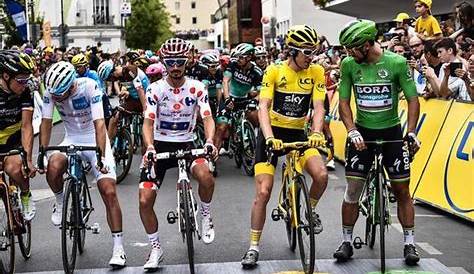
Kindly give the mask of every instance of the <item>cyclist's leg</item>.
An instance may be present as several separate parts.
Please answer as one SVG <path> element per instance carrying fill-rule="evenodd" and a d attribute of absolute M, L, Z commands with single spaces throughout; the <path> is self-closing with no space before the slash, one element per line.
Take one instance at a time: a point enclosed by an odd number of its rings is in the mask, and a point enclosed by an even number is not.
<path fill-rule="evenodd" d="M 250 121 L 254 128 L 255 128 L 259 127 L 258 116 L 258 112 L 257 110 L 253 110 L 255 111 L 248 112 L 246 116 L 249 121 Z"/>
<path fill-rule="evenodd" d="M 228 117 L 225 115 L 221 115 L 217 117 L 217 122 L 215 134 L 214 139 L 214 143 L 218 151 L 219 151 L 222 146 L 224 139 L 228 138 L 230 125 L 230 121 Z"/>
<path fill-rule="evenodd" d="M 110 117 L 108 125 L 108 135 L 110 140 L 113 141 L 115 137 L 117 132 L 117 128 L 119 117 L 119 111 L 117 111 Z"/>
<path fill-rule="evenodd" d="M 4 169 L 5 173 L 9 176 L 10 182 L 14 182 L 12 183 L 17 186 L 21 189 L 22 192 L 29 192 L 29 180 L 24 178 L 22 170 L 23 170 L 22 161 L 20 155 L 13 155 L 15 156 L 10 156 L 5 158 L 4 163 Z"/>
<path fill-rule="evenodd" d="M 311 177 L 312 178 L 312 182 L 309 195 L 310 197 L 311 207 L 314 209 L 319 201 L 327 186 L 328 179 L 328 175 L 327 170 L 321 157 L 317 149 L 312 148 L 305 151 L 300 160 L 301 164 Z"/>

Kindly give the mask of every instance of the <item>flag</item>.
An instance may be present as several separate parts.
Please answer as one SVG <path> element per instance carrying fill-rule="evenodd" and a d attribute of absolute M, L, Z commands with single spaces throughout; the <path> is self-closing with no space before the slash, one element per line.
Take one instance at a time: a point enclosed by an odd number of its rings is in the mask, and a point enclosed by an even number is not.
<path fill-rule="evenodd" d="M 6 3 L 8 13 L 12 18 L 15 23 L 16 26 L 20 37 L 21 37 L 23 41 L 27 41 L 27 23 L 25 11 L 25 7 L 16 1 L 12 0 L 5 0 L 5 5 Z"/>

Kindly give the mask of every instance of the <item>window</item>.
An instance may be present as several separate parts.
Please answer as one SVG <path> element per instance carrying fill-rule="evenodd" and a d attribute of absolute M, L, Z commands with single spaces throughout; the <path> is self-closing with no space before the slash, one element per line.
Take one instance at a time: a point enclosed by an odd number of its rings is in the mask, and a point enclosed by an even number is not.
<path fill-rule="evenodd" d="M 192 17 L 192 24 L 197 24 L 197 17 Z"/>
<path fill-rule="evenodd" d="M 180 17 L 176 17 L 176 24 L 180 24 Z"/>
<path fill-rule="evenodd" d="M 93 3 L 93 8 L 94 6 L 93 12 L 94 12 L 93 16 L 94 22 L 95 25 L 100 24 L 112 24 L 113 22 L 113 17 L 110 15 L 109 10 L 109 0 L 94 0 Z"/>
<path fill-rule="evenodd" d="M 175 10 L 179 10 L 180 8 L 180 2 L 176 1 L 175 4 Z"/>
<path fill-rule="evenodd" d="M 196 2 L 191 2 L 191 8 L 194 9 L 196 8 Z"/>
<path fill-rule="evenodd" d="M 243 21 L 250 21 L 252 20 L 251 11 L 252 6 L 251 4 L 251 0 L 240 0 L 240 20 Z"/>

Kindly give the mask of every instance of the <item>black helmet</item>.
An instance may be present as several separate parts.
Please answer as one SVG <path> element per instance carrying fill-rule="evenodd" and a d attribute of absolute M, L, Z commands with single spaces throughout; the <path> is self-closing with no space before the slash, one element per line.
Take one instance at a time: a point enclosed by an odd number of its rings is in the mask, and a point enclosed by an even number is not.
<path fill-rule="evenodd" d="M 30 56 L 26 54 L 16 50 L 0 50 L 0 72 L 6 72 L 12 74 L 32 74 L 35 68 L 35 65 L 33 61 Z"/>

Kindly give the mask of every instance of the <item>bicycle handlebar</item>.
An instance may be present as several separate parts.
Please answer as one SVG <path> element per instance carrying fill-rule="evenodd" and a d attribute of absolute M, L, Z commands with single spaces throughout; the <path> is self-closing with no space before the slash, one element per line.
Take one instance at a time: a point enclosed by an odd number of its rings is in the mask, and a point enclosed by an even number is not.
<path fill-rule="evenodd" d="M 140 115 L 141 117 L 142 113 L 141 112 L 131 111 L 127 110 L 121 106 L 119 105 L 120 106 L 116 106 L 116 109 L 121 112 L 123 112 L 130 115 Z"/>
<path fill-rule="evenodd" d="M 68 154 L 66 155 L 77 153 L 75 152 L 82 151 L 96 151 L 97 165 L 99 169 L 103 168 L 102 155 L 101 149 L 95 146 L 82 146 L 70 145 L 68 146 L 50 146 L 46 147 L 40 146 L 39 150 L 38 163 L 37 162 L 39 170 L 40 169 L 44 169 L 44 164 L 43 159 L 47 151 L 58 151 Z"/>
<path fill-rule="evenodd" d="M 26 174 L 29 174 L 30 170 L 27 163 L 27 152 L 22 148 L 17 148 L 19 149 L 14 149 L 9 151 L 5 153 L 0 153 L 0 157 L 2 160 L 3 163 L 3 158 L 6 157 L 18 155 L 20 155 L 20 157 L 22 161 L 22 165 L 23 169 Z"/>

